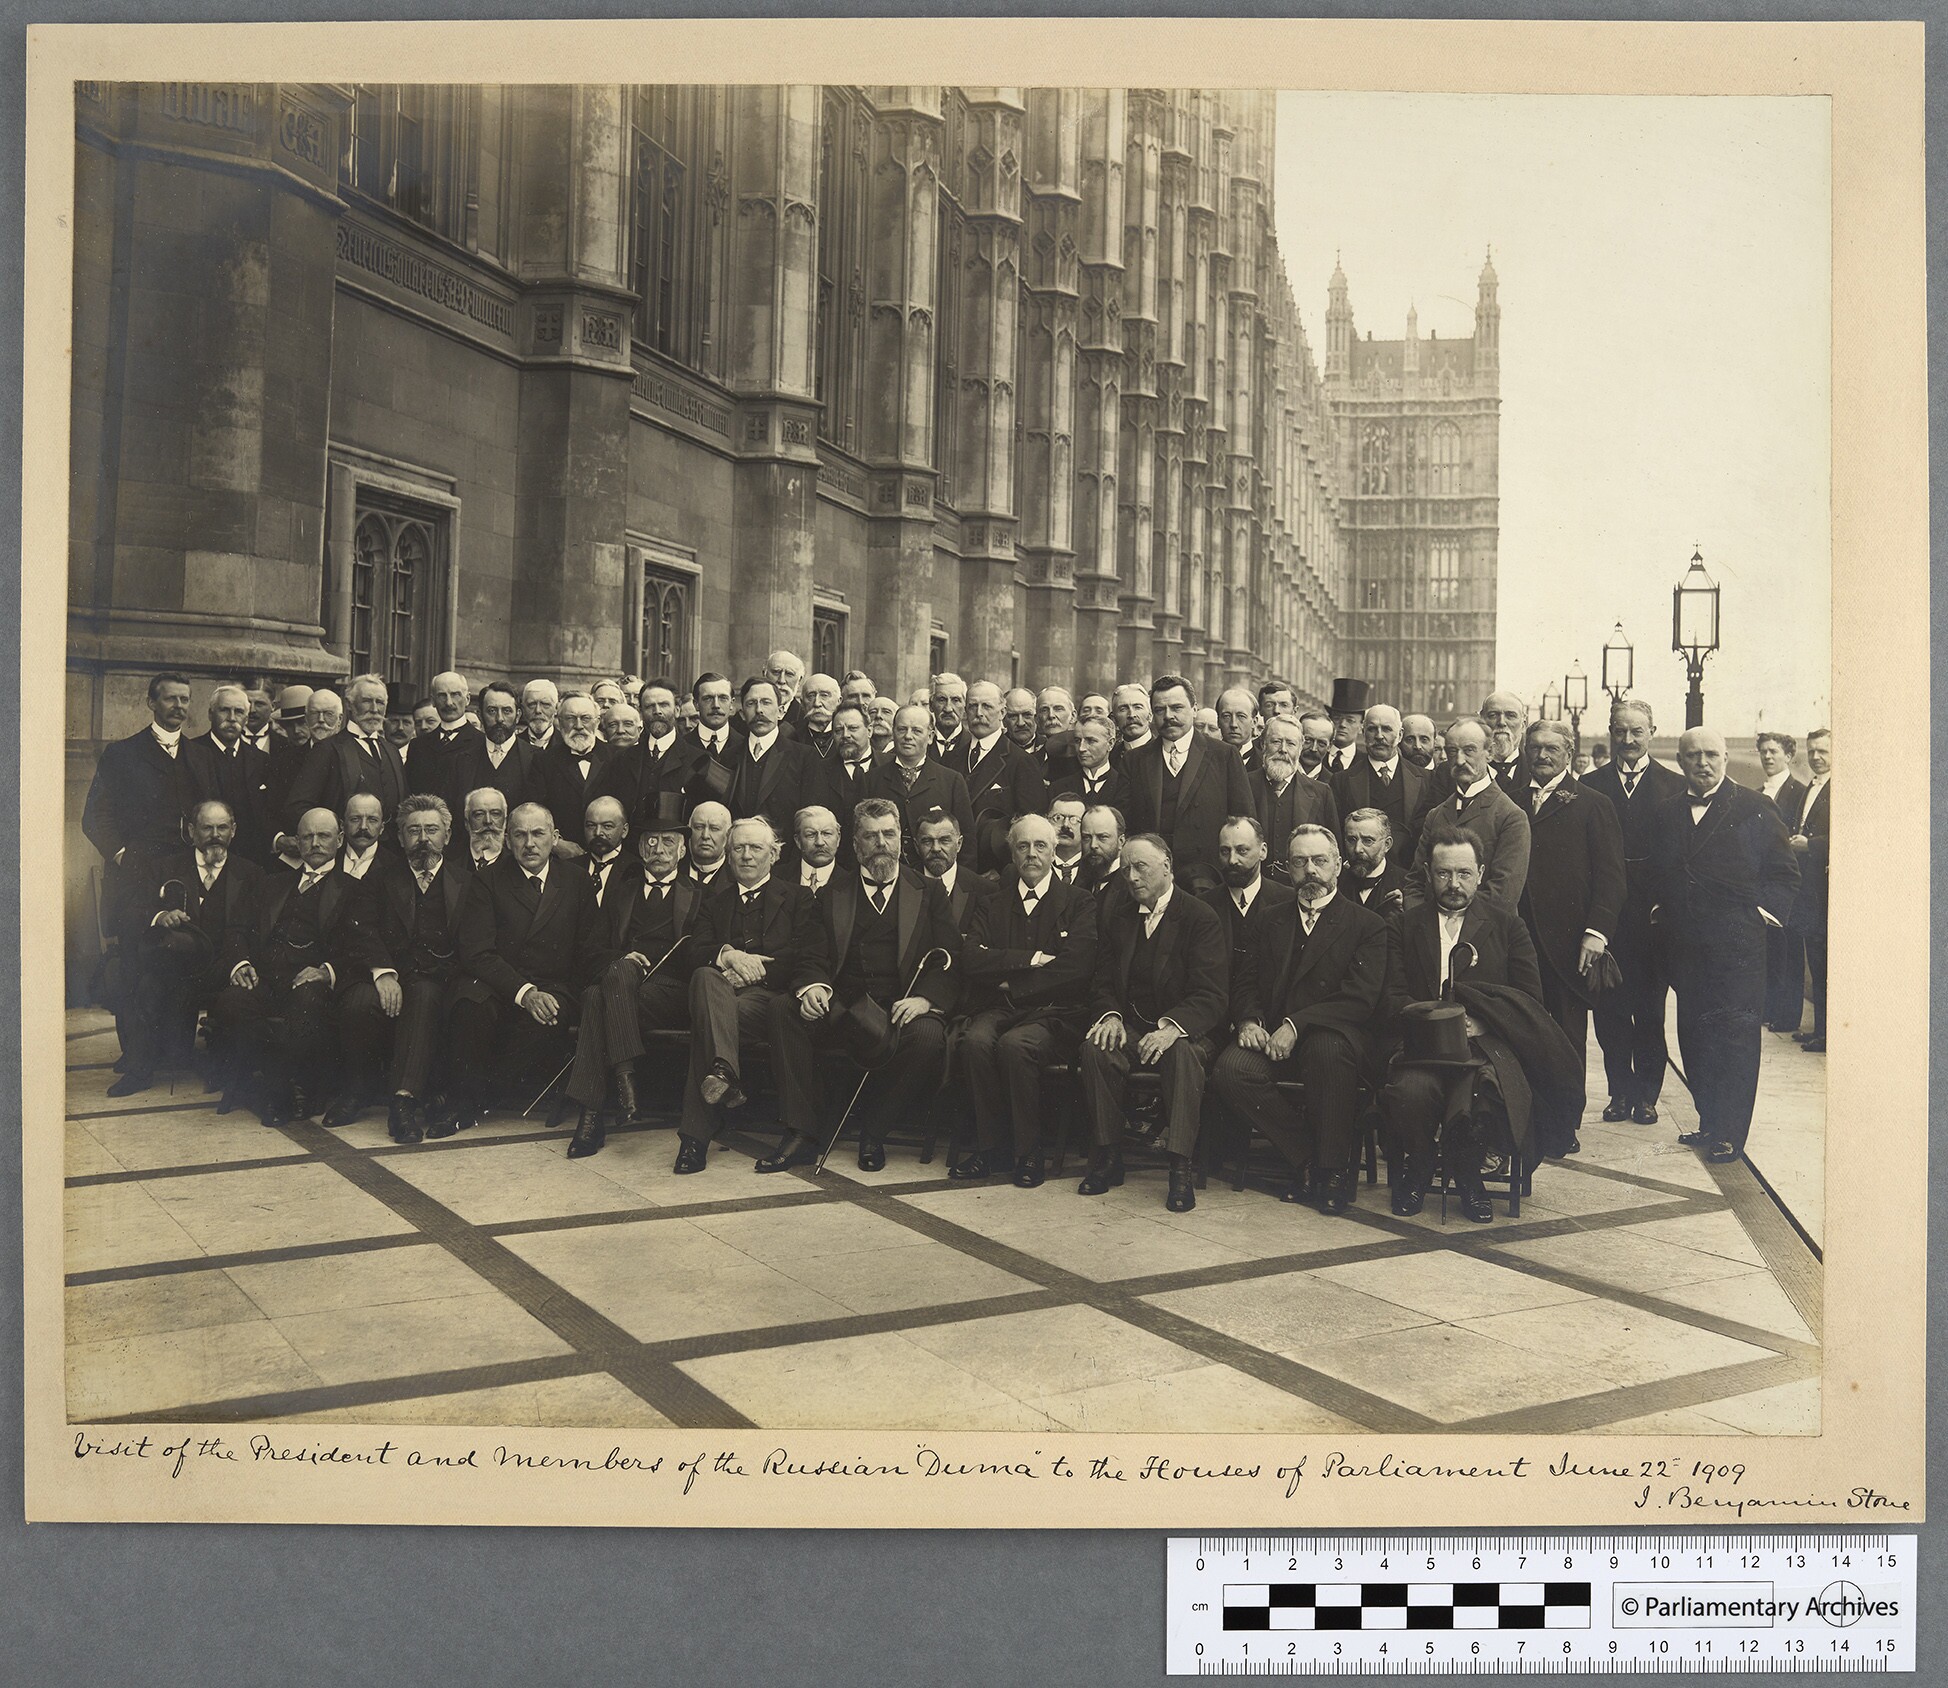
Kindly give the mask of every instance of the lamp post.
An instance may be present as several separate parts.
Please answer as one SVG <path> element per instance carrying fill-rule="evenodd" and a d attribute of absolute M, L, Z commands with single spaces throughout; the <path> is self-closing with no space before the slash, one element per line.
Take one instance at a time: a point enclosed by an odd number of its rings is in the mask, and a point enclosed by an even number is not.
<path fill-rule="evenodd" d="M 1562 694 L 1552 679 L 1546 685 L 1542 692 L 1539 707 L 1540 719 L 1546 722 L 1560 723 L 1564 715 L 1564 702 Z"/>
<path fill-rule="evenodd" d="M 1573 736 L 1573 755 L 1581 755 L 1580 730 L 1580 717 L 1588 707 L 1589 695 L 1588 679 L 1578 660 L 1572 664 L 1571 670 L 1564 680 L 1562 697 L 1563 705 L 1571 719 Z"/>
<path fill-rule="evenodd" d="M 1602 649 L 1601 688 L 1611 696 L 1613 706 L 1625 698 L 1634 682 L 1634 649 L 1619 621 L 1615 626 L 1610 639 Z"/>
<path fill-rule="evenodd" d="M 1700 550 L 1696 548 L 1686 575 L 1673 588 L 1674 631 L 1673 650 L 1684 657 L 1690 685 L 1686 702 L 1686 730 L 1703 725 L 1704 709 L 1702 682 L 1704 663 L 1720 646 L 1720 589 L 1704 569 Z"/>

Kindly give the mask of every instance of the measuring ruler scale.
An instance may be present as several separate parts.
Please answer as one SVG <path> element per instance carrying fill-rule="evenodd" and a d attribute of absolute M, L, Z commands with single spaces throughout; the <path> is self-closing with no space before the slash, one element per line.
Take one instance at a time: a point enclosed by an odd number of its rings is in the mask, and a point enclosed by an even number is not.
<path fill-rule="evenodd" d="M 1916 1573 L 1913 1535 L 1829 1533 L 1170 1538 L 1167 1562 L 1167 1670 L 1171 1675 L 1429 1675 L 1479 1671 L 1497 1674 L 1914 1671 Z"/>

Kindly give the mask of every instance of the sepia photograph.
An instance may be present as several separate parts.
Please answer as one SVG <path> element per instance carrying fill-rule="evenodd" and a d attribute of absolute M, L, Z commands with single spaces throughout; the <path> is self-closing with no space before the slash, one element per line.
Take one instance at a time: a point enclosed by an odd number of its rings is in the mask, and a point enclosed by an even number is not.
<path fill-rule="evenodd" d="M 497 80 L 72 80 L 61 957 L 60 1397 L 69 1426 L 265 1427 L 294 1448 L 334 1448 L 338 1429 L 859 1432 L 1208 1437 L 1467 1438 L 1819 1439 L 1828 1411 L 1828 900 L 1835 794 L 1835 136 L 1832 101 L 1812 95 L 1494 92 L 1267 86 L 531 80 Z"/>

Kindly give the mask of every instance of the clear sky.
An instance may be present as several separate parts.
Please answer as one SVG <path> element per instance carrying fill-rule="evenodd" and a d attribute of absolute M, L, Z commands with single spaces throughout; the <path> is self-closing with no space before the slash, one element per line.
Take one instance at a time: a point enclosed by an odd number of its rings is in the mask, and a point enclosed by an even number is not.
<path fill-rule="evenodd" d="M 1800 734 L 1826 714 L 1830 692 L 1829 389 L 1830 201 L 1828 108 L 1822 99 L 1286 93 L 1279 95 L 1276 212 L 1279 242 L 1316 358 L 1324 361 L 1326 289 L 1337 254 L 1346 271 L 1357 333 L 1399 339 L 1411 303 L 1423 334 L 1470 335 L 1479 269 L 1492 245 L 1502 310 L 1499 677 L 1530 699 L 1580 657 L 1596 695 L 1601 648 L 1619 619 L 1636 648 L 1637 691 L 1655 706 L 1660 730 L 1681 725 L 1686 679 L 1671 646 L 1671 590 L 1697 546 L 1722 589 L 1723 648 L 1706 666 L 1707 721 L 1736 736 L 1764 723 Z"/>

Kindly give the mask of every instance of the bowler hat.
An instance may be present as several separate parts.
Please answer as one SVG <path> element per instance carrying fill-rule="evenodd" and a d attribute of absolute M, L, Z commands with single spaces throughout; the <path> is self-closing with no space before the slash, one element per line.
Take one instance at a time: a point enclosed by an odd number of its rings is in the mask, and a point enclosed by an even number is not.
<path fill-rule="evenodd" d="M 1472 1065 L 1475 1059 L 1470 1051 L 1466 1029 L 1466 1011 L 1460 1004 L 1439 1002 L 1410 1003 L 1402 1011 L 1402 1061 L 1410 1064 L 1446 1066 Z"/>
<path fill-rule="evenodd" d="M 1363 714 L 1368 706 L 1370 686 L 1367 681 L 1351 678 L 1335 678 L 1330 712 L 1335 715 Z"/>

